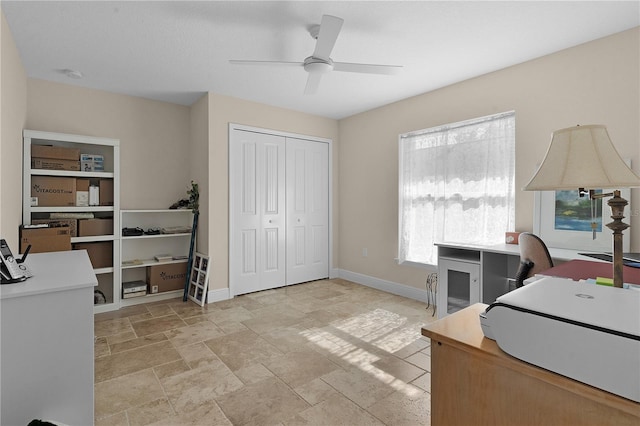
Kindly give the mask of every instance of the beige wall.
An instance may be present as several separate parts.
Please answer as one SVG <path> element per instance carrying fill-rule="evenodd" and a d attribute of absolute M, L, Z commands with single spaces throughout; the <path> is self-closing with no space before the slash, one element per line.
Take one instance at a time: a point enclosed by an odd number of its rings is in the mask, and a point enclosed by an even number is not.
<path fill-rule="evenodd" d="M 15 254 L 18 249 L 18 228 L 22 221 L 22 131 L 26 119 L 27 107 L 26 101 L 27 85 L 27 77 L 14 41 L 4 15 L 0 12 L 0 143 L 0 236 L 5 239 Z"/>
<path fill-rule="evenodd" d="M 340 143 L 339 150 L 341 183 L 339 197 L 340 232 L 339 236 L 340 268 L 389 281 L 424 289 L 426 271 L 418 268 L 397 265 L 398 169 L 398 134 L 406 132 L 510 110 L 516 110 L 516 231 L 533 230 L 533 193 L 519 191 L 532 175 L 536 165 L 544 157 L 552 131 L 578 124 L 606 124 L 615 145 L 624 158 L 631 158 L 636 172 L 640 175 L 640 108 L 639 75 L 640 29 L 631 30 L 557 53 L 351 117 L 339 122 Z M 631 212 L 627 209 L 632 225 L 632 250 L 640 251 L 640 190 L 633 190 L 632 199 L 637 200 Z M 362 248 L 368 248 L 368 257 L 362 257 Z"/>
<path fill-rule="evenodd" d="M 205 95 L 190 107 L 190 165 L 191 173 L 190 178 L 199 184 L 199 217 L 197 233 L 197 250 L 201 253 L 208 253 L 209 241 L 209 225 L 207 220 L 210 209 L 209 204 L 210 200 L 209 193 L 209 158 L 208 154 L 209 150 L 209 114 L 208 95 Z"/>
<path fill-rule="evenodd" d="M 121 140 L 121 205 L 123 209 L 166 207 L 185 195 L 191 178 L 199 182 L 201 189 L 201 214 L 198 249 L 213 256 L 211 289 L 228 287 L 228 124 L 233 123 L 333 139 L 333 267 L 423 289 L 426 270 L 397 265 L 397 138 L 400 133 L 503 111 L 515 109 L 517 130 L 516 187 L 523 187 L 544 155 L 552 130 L 579 124 L 601 123 L 607 125 L 612 138 L 623 157 L 632 159 L 636 173 L 640 168 L 639 28 L 632 30 L 338 121 L 210 93 L 188 107 L 27 78 L 8 27 L 2 16 L 0 68 L 1 75 L 0 190 L 0 234 L 17 247 L 17 228 L 21 221 L 21 186 L 14 183 L 21 174 L 21 132 L 23 128 L 117 138 Z M 519 231 L 532 229 L 533 193 L 517 192 L 516 226 Z M 632 227 L 632 250 L 640 251 L 640 200 L 628 211 Z M 640 199 L 640 190 L 632 190 L 632 201 Z M 368 248 L 368 257 L 362 257 L 362 248 Z"/>
<path fill-rule="evenodd" d="M 333 143 L 333 161 L 334 165 L 333 186 L 334 202 L 332 216 L 334 224 L 333 241 L 333 260 L 335 268 L 339 256 L 337 243 L 338 223 L 337 208 L 338 181 L 337 164 L 338 130 L 337 121 L 289 110 L 209 93 L 209 179 L 210 211 L 208 216 L 209 228 L 209 255 L 214 259 L 210 277 L 210 289 L 228 288 L 228 124 L 232 123 L 331 139 Z"/>
<path fill-rule="evenodd" d="M 184 106 L 39 80 L 29 79 L 26 129 L 120 139 L 121 180 L 120 197 L 122 209 L 154 209 L 167 208 L 179 199 L 186 198 L 192 174 L 190 168 L 190 108 Z"/>

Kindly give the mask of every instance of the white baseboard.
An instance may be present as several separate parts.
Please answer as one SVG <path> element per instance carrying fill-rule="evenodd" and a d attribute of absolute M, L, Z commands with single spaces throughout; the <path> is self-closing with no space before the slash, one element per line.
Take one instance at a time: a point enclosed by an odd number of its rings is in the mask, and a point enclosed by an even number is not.
<path fill-rule="evenodd" d="M 227 300 L 231 298 L 230 295 L 229 288 L 225 288 L 221 289 L 209 290 L 207 294 L 207 304 Z"/>
<path fill-rule="evenodd" d="M 330 271 L 330 278 L 340 278 L 383 291 L 427 303 L 427 293 L 426 289 L 421 289 L 369 276 L 362 274 L 335 268 Z M 229 288 L 208 290 L 207 304 L 231 299 Z"/>
<path fill-rule="evenodd" d="M 338 277 L 350 281 L 393 294 L 409 298 L 427 303 L 427 293 L 426 289 L 421 289 L 369 276 L 362 274 L 340 269 L 338 269 Z"/>

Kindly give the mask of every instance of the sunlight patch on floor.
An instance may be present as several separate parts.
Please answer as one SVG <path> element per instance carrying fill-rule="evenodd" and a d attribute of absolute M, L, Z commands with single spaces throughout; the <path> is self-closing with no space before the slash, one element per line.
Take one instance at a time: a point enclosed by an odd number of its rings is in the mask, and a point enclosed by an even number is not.
<path fill-rule="evenodd" d="M 398 351 L 419 339 L 421 335 L 420 329 L 427 323 L 422 323 L 405 327 L 392 333 L 390 333 L 372 344 L 383 350 L 390 353 L 394 353 Z"/>
<path fill-rule="evenodd" d="M 407 317 L 382 309 L 377 309 L 373 311 L 360 314 L 344 320 L 333 322 L 330 327 L 336 328 L 336 333 L 344 333 L 365 344 L 374 346 L 390 354 L 390 355 L 415 342 L 421 336 L 420 331 L 421 324 L 406 325 L 408 321 Z M 379 356 L 340 337 L 324 328 L 325 329 L 313 329 L 302 331 L 300 334 L 319 347 L 357 367 L 380 381 L 409 396 L 414 396 L 421 391 L 413 386 L 408 384 L 374 365 L 376 361 L 381 360 Z"/>
<path fill-rule="evenodd" d="M 342 339 L 327 331 L 318 329 L 307 330 L 300 333 L 310 341 L 321 348 L 326 350 L 330 353 L 342 357 L 344 357 L 358 348 L 354 345 Z"/>
<path fill-rule="evenodd" d="M 359 315 L 331 324 L 336 328 L 345 332 L 357 338 L 366 342 L 371 342 L 380 337 L 386 335 L 407 322 L 407 318 L 395 313 L 382 309 L 376 309 L 373 311 Z"/>

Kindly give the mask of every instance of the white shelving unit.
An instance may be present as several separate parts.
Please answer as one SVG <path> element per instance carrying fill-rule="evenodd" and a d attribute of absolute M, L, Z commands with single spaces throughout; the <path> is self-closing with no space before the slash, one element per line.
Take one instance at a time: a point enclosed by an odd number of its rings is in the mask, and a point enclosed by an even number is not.
<path fill-rule="evenodd" d="M 124 283 L 134 281 L 146 281 L 147 268 L 156 265 L 163 265 L 175 263 L 187 263 L 193 220 L 193 214 L 191 210 L 177 209 L 167 209 L 163 210 L 124 210 L 120 211 L 122 228 L 140 228 L 144 231 L 173 227 L 184 227 L 186 232 L 151 235 L 127 236 L 120 237 L 119 282 Z M 127 306 L 178 297 L 183 295 L 183 289 L 170 291 L 125 299 L 121 299 L 120 306 Z M 173 256 L 183 256 L 184 259 L 161 262 L 155 261 L 154 256 L 161 254 L 169 254 Z"/>
<path fill-rule="evenodd" d="M 120 257 L 119 253 L 120 217 L 119 211 L 120 205 L 119 190 L 120 186 L 119 155 L 119 140 L 115 139 L 28 130 L 23 131 L 23 224 L 31 224 L 34 219 L 45 218 L 51 213 L 59 212 L 66 213 L 93 213 L 97 217 L 113 217 L 113 229 L 110 235 L 105 235 L 78 237 L 71 237 L 72 245 L 79 243 L 112 242 L 112 266 L 103 268 L 93 269 L 99 281 L 98 289 L 105 293 L 106 303 L 93 306 L 95 313 L 118 309 L 120 305 L 118 273 L 115 266 L 119 264 Z M 43 176 L 88 179 L 104 179 L 113 181 L 113 205 L 105 206 L 71 207 L 31 206 L 31 185 L 33 176 Z M 31 167 L 31 153 L 33 145 L 50 145 L 58 147 L 79 149 L 81 153 L 92 154 L 101 154 L 104 158 L 104 171 L 97 172 L 39 169 Z"/>

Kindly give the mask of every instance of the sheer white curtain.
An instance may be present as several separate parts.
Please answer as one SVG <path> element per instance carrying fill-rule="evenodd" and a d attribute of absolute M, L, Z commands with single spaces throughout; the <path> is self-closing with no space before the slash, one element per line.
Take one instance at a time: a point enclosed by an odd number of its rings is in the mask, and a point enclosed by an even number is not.
<path fill-rule="evenodd" d="M 437 249 L 433 244 L 437 242 L 496 244 L 503 242 L 505 231 L 513 230 L 515 217 L 514 184 L 515 162 L 515 114 L 513 111 L 400 135 L 399 170 L 399 262 L 413 262 L 436 265 L 437 261 Z"/>

